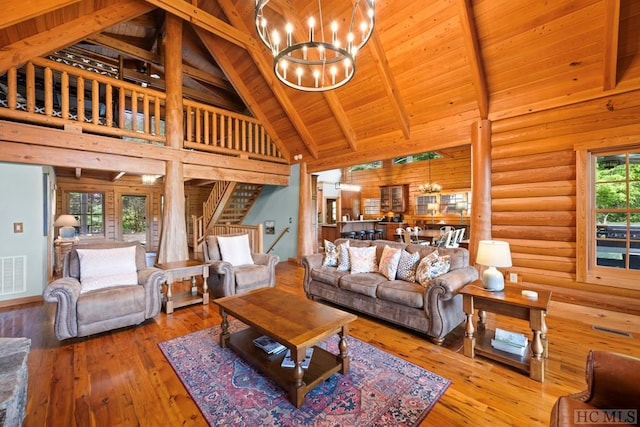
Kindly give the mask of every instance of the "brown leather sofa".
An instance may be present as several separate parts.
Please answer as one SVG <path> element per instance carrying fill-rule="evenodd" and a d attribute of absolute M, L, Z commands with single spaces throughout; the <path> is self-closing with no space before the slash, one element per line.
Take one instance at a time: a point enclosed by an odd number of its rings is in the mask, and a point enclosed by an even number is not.
<path fill-rule="evenodd" d="M 579 393 L 559 397 L 553 408 L 550 420 L 550 426 L 580 426 L 589 425 L 590 427 L 604 425 L 639 425 L 640 405 L 640 359 L 615 353 L 591 350 L 588 356 L 586 368 L 586 377 L 587 389 Z"/>

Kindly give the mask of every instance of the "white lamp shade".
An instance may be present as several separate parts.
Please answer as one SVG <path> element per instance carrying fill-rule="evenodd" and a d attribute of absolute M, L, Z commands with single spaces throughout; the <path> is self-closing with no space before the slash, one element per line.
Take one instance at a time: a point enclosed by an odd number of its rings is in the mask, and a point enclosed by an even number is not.
<path fill-rule="evenodd" d="M 482 240 L 479 242 L 477 254 L 476 263 L 481 265 L 493 267 L 512 267 L 512 262 L 509 244 L 507 242 L 494 240 Z"/>
<path fill-rule="evenodd" d="M 73 216 L 68 214 L 65 214 L 61 215 L 55 220 L 54 225 L 56 227 L 76 227 L 80 225 L 76 218 Z"/>
<path fill-rule="evenodd" d="M 504 278 L 501 272 L 496 269 L 496 267 L 511 267 L 512 263 L 509 244 L 503 241 L 485 240 L 479 241 L 476 263 L 489 267 L 482 273 L 482 280 L 484 288 L 489 291 L 502 291 L 504 288 Z"/>

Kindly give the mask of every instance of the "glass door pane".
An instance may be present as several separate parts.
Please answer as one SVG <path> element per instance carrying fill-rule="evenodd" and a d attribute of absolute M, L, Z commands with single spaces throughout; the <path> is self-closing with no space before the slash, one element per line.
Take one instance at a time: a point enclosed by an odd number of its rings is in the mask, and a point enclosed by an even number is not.
<path fill-rule="evenodd" d="M 147 241 L 147 197 L 143 195 L 122 195 L 122 201 L 121 224 L 121 232 L 122 240 L 127 241 L 139 241 L 144 245 Z"/>

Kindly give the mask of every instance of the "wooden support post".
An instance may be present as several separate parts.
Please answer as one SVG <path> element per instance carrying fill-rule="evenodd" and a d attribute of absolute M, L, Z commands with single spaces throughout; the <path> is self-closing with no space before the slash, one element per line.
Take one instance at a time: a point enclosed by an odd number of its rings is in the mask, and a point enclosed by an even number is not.
<path fill-rule="evenodd" d="M 299 193 L 298 236 L 298 246 L 297 261 L 301 262 L 302 256 L 313 253 L 313 241 L 315 234 L 313 230 L 312 215 L 317 215 L 312 210 L 311 185 L 311 180 L 310 175 L 307 171 L 307 163 L 302 161 L 299 165 L 299 178 L 300 176 Z"/>
<path fill-rule="evenodd" d="M 470 240 L 471 244 L 469 248 L 471 264 L 475 264 L 478 241 L 491 238 L 491 122 L 488 120 L 483 120 L 474 124 L 471 134 L 472 140 L 472 147 L 471 166 L 473 179 L 472 182 L 472 204 L 473 208 L 470 220 L 471 227 L 470 236 Z"/>
<path fill-rule="evenodd" d="M 182 161 L 177 160 L 166 161 L 166 172 L 164 190 L 165 197 L 161 238 L 159 247 L 158 262 L 163 263 L 187 260 L 189 256 L 186 227 L 185 209 L 184 174 Z M 166 30 L 164 42 L 165 56 L 164 54 L 166 79 L 166 145 L 176 149 L 181 149 L 183 136 L 182 93 L 182 20 L 170 13 L 166 13 Z"/>

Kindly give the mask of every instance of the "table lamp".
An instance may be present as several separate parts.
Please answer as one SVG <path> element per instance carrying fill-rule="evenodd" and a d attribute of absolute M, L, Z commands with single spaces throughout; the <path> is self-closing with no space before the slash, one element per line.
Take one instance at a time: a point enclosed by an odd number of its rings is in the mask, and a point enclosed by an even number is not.
<path fill-rule="evenodd" d="M 58 217 L 54 223 L 54 227 L 60 227 L 59 232 L 59 238 L 73 238 L 76 233 L 75 227 L 80 225 L 76 218 L 74 216 L 67 214 L 63 214 Z"/>
<path fill-rule="evenodd" d="M 476 263 L 488 267 L 483 271 L 482 280 L 484 288 L 489 291 L 502 291 L 504 288 L 504 278 L 502 273 L 495 268 L 498 267 L 511 267 L 512 263 L 510 249 L 508 242 L 492 240 L 480 240 L 478 246 Z"/>

